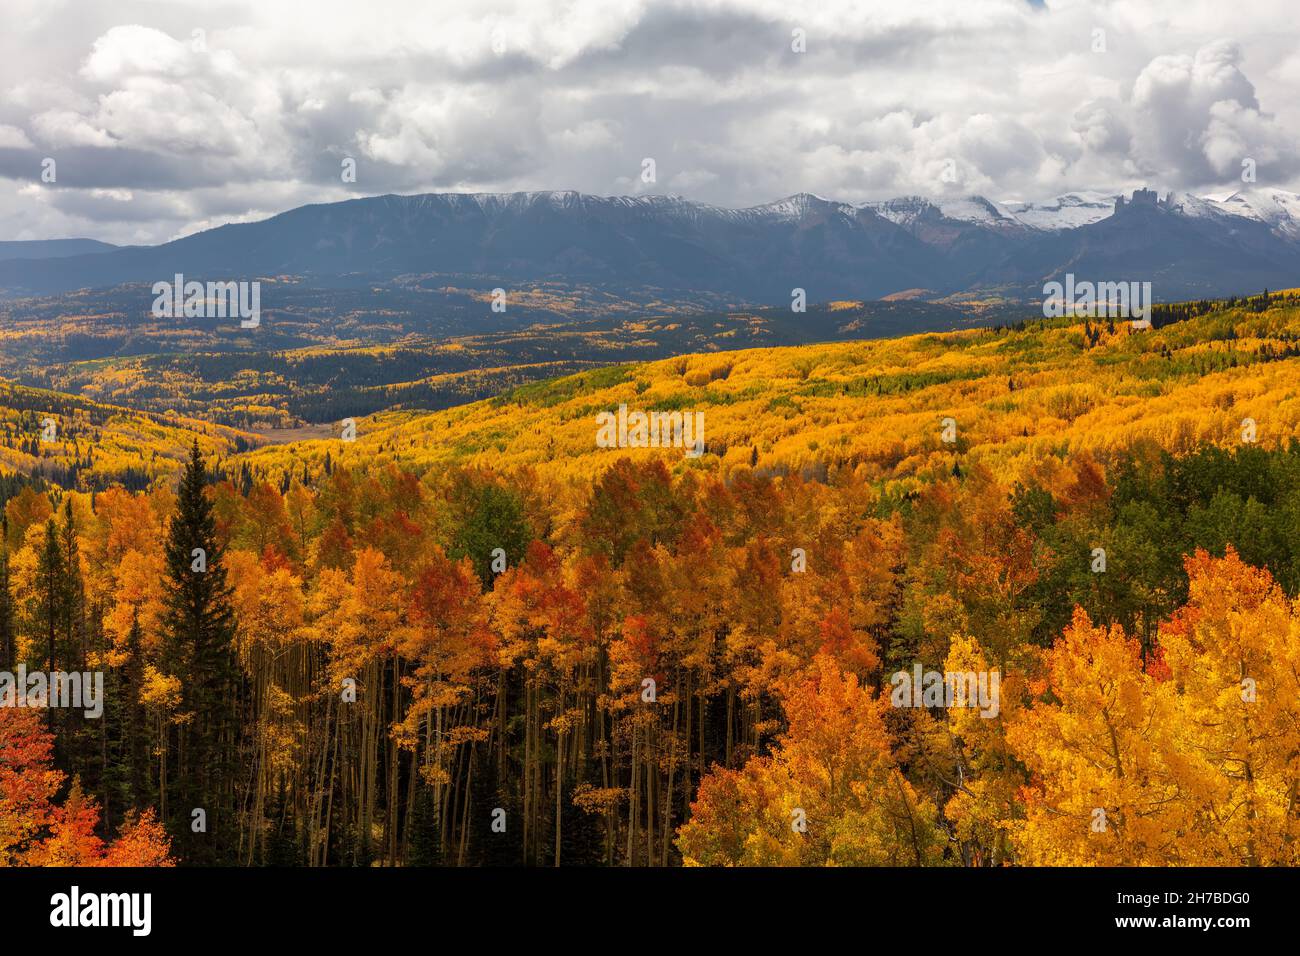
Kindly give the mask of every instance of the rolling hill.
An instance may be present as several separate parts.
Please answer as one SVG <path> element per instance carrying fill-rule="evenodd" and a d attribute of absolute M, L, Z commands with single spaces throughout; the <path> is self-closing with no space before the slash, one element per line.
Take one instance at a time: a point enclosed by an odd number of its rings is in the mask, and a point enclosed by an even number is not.
<path fill-rule="evenodd" d="M 30 476 L 78 490 L 98 490 L 118 483 L 128 488 L 146 488 L 157 477 L 171 477 L 195 440 L 206 455 L 227 455 L 246 448 L 258 441 L 253 435 L 193 418 L 143 413 L 56 392 L 30 388 L 0 381 L 0 476 Z"/>
<path fill-rule="evenodd" d="M 1258 444 L 1280 447 L 1300 433 L 1300 295 L 1289 293 L 1237 302 L 1193 305 L 1157 311 L 1157 329 L 1136 332 L 1127 325 L 1063 320 L 899 338 L 702 354 L 597 370 L 523 386 L 495 398 L 432 414 L 389 411 L 358 421 L 356 442 L 318 441 L 254 450 L 245 457 L 255 472 L 272 476 L 324 468 L 325 460 L 366 469 L 388 462 L 418 469 L 471 465 L 500 469 L 523 466 L 586 483 L 618 456 L 665 459 L 674 469 L 747 467 L 824 477 L 847 469 L 874 480 L 909 483 L 976 463 L 1013 472 L 1067 451 L 1086 451 L 1102 458 L 1146 444 L 1182 454 L 1202 444 L 1240 444 L 1244 418 L 1254 419 Z M 597 415 L 623 406 L 647 412 L 704 413 L 705 455 L 691 460 L 678 448 L 611 449 L 596 447 Z M 944 418 L 955 420 L 955 443 L 941 441 Z"/>
<path fill-rule="evenodd" d="M 28 385 L 156 413 L 171 411 L 243 428 L 326 422 L 395 406 L 433 410 L 488 396 L 522 382 L 585 368 L 683 353 L 950 330 L 1028 315 L 1028 310 L 976 302 L 953 305 L 913 300 L 809 304 L 802 314 L 785 308 L 710 310 L 702 299 L 692 303 L 656 302 L 653 310 L 637 311 L 621 300 L 539 286 L 518 291 L 508 313 L 496 313 L 472 290 L 444 291 L 401 289 L 317 290 L 286 284 L 263 289 L 264 321 L 255 331 L 222 320 L 141 318 L 150 296 L 147 286 L 131 286 L 0 305 L 0 376 Z"/>

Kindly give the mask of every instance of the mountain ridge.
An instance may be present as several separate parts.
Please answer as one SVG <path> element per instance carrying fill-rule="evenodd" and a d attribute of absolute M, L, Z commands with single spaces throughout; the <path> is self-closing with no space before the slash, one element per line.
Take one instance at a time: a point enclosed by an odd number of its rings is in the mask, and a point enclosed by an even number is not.
<path fill-rule="evenodd" d="M 789 302 L 795 288 L 804 288 L 808 299 L 879 298 L 913 288 L 934 288 L 939 295 L 1000 292 L 1020 301 L 1034 300 L 1046 279 L 1071 271 L 1100 279 L 1153 281 L 1156 298 L 1170 300 L 1232 294 L 1300 283 L 1300 196 L 1279 189 L 1240 190 L 1221 201 L 1187 194 L 1136 191 L 1131 202 L 1119 197 L 1106 215 L 1104 193 L 1072 193 L 1046 203 L 995 202 L 981 196 L 941 200 L 915 196 L 860 203 L 843 202 L 804 192 L 738 210 L 667 195 L 599 197 L 575 191 L 391 194 L 300 206 L 260 221 L 228 224 L 154 246 L 137 246 L 47 260 L 0 261 L 0 293 L 12 298 L 170 279 L 177 271 L 196 278 L 243 279 L 294 274 L 324 285 L 392 280 L 403 275 L 473 275 L 508 287 L 511 283 L 558 277 L 604 284 L 709 291 L 759 305 Z M 1104 243 L 1122 236 L 1122 257 Z"/>

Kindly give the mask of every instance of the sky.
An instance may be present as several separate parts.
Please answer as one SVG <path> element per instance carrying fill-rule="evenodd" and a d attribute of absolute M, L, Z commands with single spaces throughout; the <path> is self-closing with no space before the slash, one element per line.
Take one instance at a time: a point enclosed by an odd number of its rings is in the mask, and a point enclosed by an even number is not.
<path fill-rule="evenodd" d="M 1142 186 L 1221 196 L 1242 187 L 1243 161 L 1250 160 L 1258 186 L 1300 190 L 1300 34 L 1293 0 L 806 0 L 164 0 L 0 0 L 0 240 L 87 237 L 118 243 L 154 243 L 228 222 L 259 219 L 299 205 L 387 193 L 574 189 L 600 195 L 661 193 L 739 208 L 806 191 L 850 203 L 916 194 L 939 198 L 979 194 L 995 200 L 1044 200 L 1070 191 L 1116 192 Z"/>

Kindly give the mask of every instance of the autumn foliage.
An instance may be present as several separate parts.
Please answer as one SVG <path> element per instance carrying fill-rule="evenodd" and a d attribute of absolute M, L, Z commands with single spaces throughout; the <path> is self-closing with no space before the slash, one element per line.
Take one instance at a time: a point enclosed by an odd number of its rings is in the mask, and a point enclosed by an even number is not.
<path fill-rule="evenodd" d="M 40 711 L 0 706 L 0 866 L 80 866 L 145 867 L 174 866 L 167 835 L 151 809 L 126 817 L 116 838 L 106 845 L 97 833 L 101 819 L 95 800 L 84 793 L 78 778 L 67 784 L 65 775 L 51 767 L 52 737 L 42 726 Z M 57 795 L 66 788 L 61 802 Z"/>
<path fill-rule="evenodd" d="M 1162 329 L 1148 339 L 1063 324 L 735 355 L 728 373 L 691 388 L 718 411 L 717 442 L 698 460 L 667 450 L 588 450 L 580 412 L 607 399 L 674 402 L 686 374 L 717 356 L 644 366 L 644 390 L 633 373 L 536 390 L 428 418 L 393 412 L 353 447 L 311 442 L 225 459 L 196 444 L 181 481 L 157 480 L 145 490 L 53 491 L 24 483 L 7 498 L 0 599 L 0 667 L 100 669 L 107 680 L 103 718 L 0 708 L 0 860 L 27 864 L 436 865 L 1296 865 L 1300 856 L 1300 453 L 1288 404 L 1267 442 L 1240 442 L 1228 423 L 1250 410 L 1261 420 L 1296 380 L 1292 359 L 1264 340 L 1287 332 L 1290 310 L 1245 317 L 1227 312 Z M 914 670 L 999 676 L 997 709 L 896 702 L 890 678 Z M 964 423 L 951 446 L 936 431 L 945 410 Z M 207 831 L 190 826 L 193 807 L 207 809 Z"/>

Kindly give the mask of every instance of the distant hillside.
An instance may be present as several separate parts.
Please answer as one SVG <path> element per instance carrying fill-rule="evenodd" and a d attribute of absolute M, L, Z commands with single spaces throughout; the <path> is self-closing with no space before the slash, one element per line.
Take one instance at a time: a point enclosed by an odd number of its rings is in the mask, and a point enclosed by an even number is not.
<path fill-rule="evenodd" d="M 962 331 L 885 340 L 702 354 L 598 370 L 523 386 L 495 399 L 427 415 L 397 411 L 359 420 L 356 442 L 316 441 L 254 451 L 246 457 L 253 469 L 270 477 L 333 463 L 370 469 L 386 460 L 418 468 L 467 463 L 497 468 L 525 465 L 587 481 L 621 456 L 665 458 L 675 469 L 756 467 L 828 477 L 847 467 L 879 481 L 904 481 L 982 462 L 995 468 L 1024 466 L 1073 448 L 1102 457 L 1148 444 L 1180 454 L 1203 444 L 1240 444 L 1244 418 L 1254 419 L 1260 445 L 1281 446 L 1300 433 L 1300 295 L 1290 294 L 1230 305 L 1182 305 L 1158 314 L 1163 326 L 1142 333 L 1121 322 L 1033 321 L 1022 327 Z M 692 461 L 679 449 L 604 449 L 596 446 L 597 415 L 624 404 L 632 411 L 704 413 L 706 454 Z M 944 418 L 955 420 L 954 444 L 940 440 Z"/>
<path fill-rule="evenodd" d="M 134 286 L 0 304 L 0 376 L 29 385 L 153 412 L 172 411 L 241 428 L 286 427 L 298 420 L 318 423 L 371 413 L 394 406 L 435 410 L 486 397 L 523 382 L 587 368 L 694 352 L 943 331 L 1023 317 L 1029 310 L 914 301 L 809 303 L 804 313 L 786 307 L 711 311 L 703 303 L 660 302 L 644 312 L 610 297 L 566 295 L 551 287 L 533 287 L 517 294 L 507 313 L 497 313 L 473 290 L 448 291 L 400 289 L 314 290 L 283 283 L 263 288 L 263 322 L 257 330 L 244 330 L 235 322 L 189 318 L 162 319 L 142 316 L 150 300 L 148 287 Z"/>
<path fill-rule="evenodd" d="M 173 477 L 195 438 L 206 455 L 229 454 L 253 445 L 258 440 L 250 434 L 180 416 L 148 415 L 63 394 L 0 382 L 0 476 L 13 475 L 36 476 L 66 487 L 95 491 L 118 483 L 130 488 L 143 488 L 159 476 Z"/>
<path fill-rule="evenodd" d="M 0 261 L 11 260 L 54 259 L 102 253 L 120 248 L 94 239 L 71 239 L 16 241 L 0 241 Z"/>

